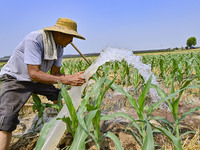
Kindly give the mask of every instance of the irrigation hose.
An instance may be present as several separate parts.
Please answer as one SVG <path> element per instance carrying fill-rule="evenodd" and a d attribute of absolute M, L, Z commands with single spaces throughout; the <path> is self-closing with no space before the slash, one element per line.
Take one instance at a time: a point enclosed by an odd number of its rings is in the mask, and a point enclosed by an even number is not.
<path fill-rule="evenodd" d="M 74 48 L 83 58 L 90 66 L 91 64 L 88 60 L 80 51 L 72 42 L 70 43 Z M 97 71 L 96 73 L 101 77 L 100 73 Z M 109 88 L 113 91 L 114 91 L 111 87 Z"/>
<path fill-rule="evenodd" d="M 91 64 L 88 60 L 80 51 L 72 42 L 70 43 L 75 49 L 83 58 L 90 66 Z M 100 73 L 97 71 L 97 74 L 101 77 Z"/>

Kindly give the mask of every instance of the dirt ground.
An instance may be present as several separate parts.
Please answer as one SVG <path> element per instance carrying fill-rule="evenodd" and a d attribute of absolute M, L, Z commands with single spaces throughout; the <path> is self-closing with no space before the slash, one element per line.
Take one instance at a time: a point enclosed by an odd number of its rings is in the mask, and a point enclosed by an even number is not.
<path fill-rule="evenodd" d="M 36 143 L 38 138 L 38 134 L 42 127 L 33 128 L 35 122 L 37 118 L 37 114 L 33 112 L 32 108 L 31 99 L 23 108 L 20 112 L 20 117 L 19 115 L 20 123 L 17 128 L 13 133 L 12 143 L 9 150 L 30 150 L 34 149 Z M 123 119 L 119 117 L 114 120 L 107 121 L 106 123 L 101 122 L 101 134 L 106 133 L 108 130 L 116 134 L 120 140 L 125 150 L 137 150 L 141 149 L 141 147 L 137 140 L 134 138 L 133 133 L 129 130 L 125 131 L 128 124 L 128 120 Z M 135 111 L 129 104 L 125 96 L 116 92 L 110 90 L 106 93 L 105 97 L 102 102 L 102 114 L 111 114 L 114 112 L 122 112 L 127 113 L 132 116 L 136 119 L 138 119 L 137 115 Z M 186 117 L 183 121 L 181 125 L 182 132 L 191 130 L 198 131 L 200 124 L 200 111 L 198 111 L 193 114 Z M 182 99 L 179 105 L 179 115 L 186 112 L 190 109 L 195 107 L 200 106 L 200 98 L 197 96 L 193 96 L 191 101 Z M 154 139 L 156 144 L 161 145 L 156 147 L 156 149 L 160 149 L 161 147 L 165 147 L 165 149 L 172 149 L 170 142 L 166 137 L 160 134 L 154 133 Z M 152 113 L 152 116 L 159 116 L 164 118 L 173 123 L 174 122 L 173 117 L 169 110 L 166 108 L 160 108 Z M 63 137 L 58 146 L 58 149 L 61 149 L 70 145 L 74 139 L 72 137 L 68 132 Z M 104 138 L 100 144 L 102 150 L 113 150 L 116 149 L 112 140 Z M 57 112 L 54 108 L 47 108 L 44 113 L 44 120 L 45 122 L 49 121 L 52 117 L 56 116 Z M 86 145 L 86 149 L 91 150 L 95 150 L 97 149 L 94 142 L 88 142 Z M 147 99 L 147 103 L 151 104 L 152 102 L 151 98 L 148 94 Z M 128 91 L 132 94 L 132 88 L 128 89 Z M 139 95 L 133 95 L 136 100 Z M 191 135 L 189 138 L 191 139 L 194 135 Z M 131 131 L 134 131 L 133 127 Z"/>

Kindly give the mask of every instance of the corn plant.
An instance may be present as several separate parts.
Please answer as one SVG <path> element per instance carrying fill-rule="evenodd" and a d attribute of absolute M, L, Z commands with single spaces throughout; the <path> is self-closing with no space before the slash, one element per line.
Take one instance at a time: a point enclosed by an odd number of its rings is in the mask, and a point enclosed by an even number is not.
<path fill-rule="evenodd" d="M 101 138 L 100 137 L 100 127 L 99 123 L 100 123 L 101 112 L 100 110 L 101 102 L 103 98 L 105 93 L 109 88 L 113 81 L 109 83 L 107 87 L 103 90 L 99 87 L 103 87 L 104 81 L 105 83 L 105 78 L 102 78 L 96 82 L 92 89 L 84 98 L 81 104 L 78 113 L 77 111 L 77 115 L 79 122 L 79 130 L 76 134 L 74 138 L 74 140 L 70 148 L 71 149 L 84 149 L 85 140 L 89 134 L 95 142 L 98 149 L 100 149 L 99 142 Z M 110 132 L 107 133 L 103 135 L 103 136 L 111 138 L 114 142 L 116 147 L 116 149 L 123 149 L 118 139 L 115 135 Z M 86 116 L 83 115 L 86 110 L 88 113 L 96 112 L 95 113 L 93 116 L 93 118 L 91 118 L 89 126 L 88 125 L 85 118 Z M 89 99 L 94 93 L 96 98 L 93 101 L 92 105 L 89 104 Z M 94 128 L 94 132 L 92 133 L 90 132 L 90 128 L 92 124 Z M 77 144 L 77 142 L 78 142 L 80 144 Z M 98 90 L 101 89 L 100 91 Z M 82 135 L 84 136 L 79 136 Z M 82 141 L 80 142 L 77 141 Z"/>
<path fill-rule="evenodd" d="M 108 62 L 101 66 L 98 71 L 102 76 L 111 75 L 112 75 L 112 78 L 116 78 L 120 79 L 120 82 L 122 86 L 129 86 L 135 84 L 135 88 L 137 85 L 137 87 L 141 86 L 144 81 L 143 80 L 140 74 L 136 75 L 137 70 L 133 69 L 133 67 L 129 66 L 126 61 L 118 62 L 119 61 L 115 61 L 113 62 Z M 76 72 L 78 72 L 87 69 L 89 65 L 84 62 L 83 61 L 78 59 L 79 60 L 69 60 L 62 63 L 61 69 L 61 73 L 64 73 L 73 74 Z M 89 59 L 90 63 L 91 62 L 94 61 Z M 134 80 L 135 76 L 136 78 L 138 79 Z M 132 81 L 137 81 L 137 83 L 135 82 Z"/>
<path fill-rule="evenodd" d="M 45 108 L 52 107 L 50 108 L 55 108 L 59 110 L 62 108 L 61 101 L 61 97 L 59 96 L 58 100 L 58 104 L 42 103 L 42 102 L 38 95 L 33 93 L 32 96 L 34 102 L 33 109 L 34 113 L 37 109 L 38 115 L 38 117 L 35 123 L 34 124 L 34 128 L 38 127 L 43 124 L 44 124 L 43 116 Z M 41 121 L 39 124 L 38 121 L 41 120 Z"/>
<path fill-rule="evenodd" d="M 188 79 L 180 89 L 176 91 L 174 89 L 174 81 L 172 81 L 171 92 L 170 94 L 173 95 L 178 95 L 178 97 L 176 98 L 173 97 L 169 99 L 167 99 L 167 102 L 170 109 L 174 118 L 175 124 L 173 130 L 174 128 L 173 133 L 175 133 L 177 138 L 179 138 L 180 137 L 179 132 L 179 127 L 180 121 L 182 121 L 186 116 L 186 114 L 189 114 L 193 112 L 194 111 L 190 111 L 190 113 L 183 114 L 180 119 L 179 117 L 178 119 L 178 108 L 180 100 L 182 94 L 185 89 L 194 88 L 199 88 L 200 86 L 200 85 L 189 85 L 194 79 L 200 77 L 198 76 L 195 77 L 191 79 Z M 156 89 L 158 93 L 161 97 L 161 98 L 165 98 L 168 97 L 168 94 L 167 94 L 162 90 L 158 87 L 154 85 L 154 86 Z M 191 109 L 195 111 L 199 109 L 200 109 L 200 107 L 196 107 L 198 108 L 193 109 Z M 171 123 L 170 125 L 172 125 Z"/>
<path fill-rule="evenodd" d="M 164 80 L 168 87 L 171 82 L 171 80 L 175 75 L 177 80 L 179 83 L 182 79 L 192 77 L 195 75 L 199 74 L 199 69 L 200 53 L 189 53 L 185 54 L 169 54 L 165 55 L 149 56 L 151 55 L 145 56 L 143 58 L 143 62 L 147 64 L 151 64 L 152 70 L 153 72 L 154 68 L 159 71 L 157 73 L 160 78 L 164 79 Z"/>
<path fill-rule="evenodd" d="M 113 84 L 111 87 L 115 90 L 126 95 L 126 96 L 133 107 L 135 108 L 139 118 L 139 120 L 136 120 L 127 114 L 122 113 L 118 113 L 118 112 L 111 115 L 107 115 L 102 117 L 102 120 L 106 120 L 116 118 L 114 117 L 120 116 L 124 118 L 129 119 L 134 126 L 135 128 L 136 126 L 137 132 L 133 134 L 137 140 L 138 140 L 142 147 L 142 149 L 150 149 L 148 148 L 154 149 L 153 139 L 151 126 L 156 129 L 165 134 L 174 144 L 174 148 L 178 150 L 182 149 L 179 132 L 179 125 L 182 120 L 188 115 L 200 109 L 200 107 L 194 108 L 190 110 L 191 111 L 184 113 L 179 119 L 178 116 L 178 104 L 180 100 L 180 98 L 182 94 L 185 89 L 194 88 L 199 88 L 200 86 L 200 85 L 195 85 L 189 86 L 189 83 L 196 78 L 194 78 L 187 81 L 180 90 L 175 91 L 174 92 L 172 88 L 172 93 L 168 95 L 161 89 L 158 86 L 150 84 L 151 78 L 150 78 L 147 83 L 144 87 L 142 94 L 140 94 L 138 102 L 131 97 L 131 96 L 120 87 L 117 85 Z M 151 112 L 158 108 L 164 101 L 168 102 L 169 106 L 170 109 L 173 114 L 175 122 L 174 126 L 168 121 L 164 119 L 159 117 L 155 117 L 151 118 L 150 116 Z M 159 101 L 155 103 L 147 109 L 146 116 L 144 114 L 144 102 L 145 96 L 148 91 L 150 87 L 150 85 L 157 90 L 162 99 Z M 150 123 L 149 121 L 153 119 L 155 119 L 169 124 L 169 126 L 173 127 L 173 131 L 171 132 L 168 127 L 162 127 L 156 126 Z M 177 96 L 178 94 L 178 98 L 174 98 Z M 182 136 L 186 134 L 185 132 Z M 188 133 L 192 133 L 193 132 L 188 132 Z M 140 124 L 138 123 L 136 122 L 140 122 Z M 172 101 L 169 100 L 172 99 Z"/>
<path fill-rule="evenodd" d="M 199 88 L 200 86 L 200 85 L 190 85 L 189 87 L 189 83 L 195 78 L 188 80 L 183 86 L 183 87 L 176 91 L 175 92 L 172 85 L 171 92 L 171 94 L 166 94 L 162 89 L 155 85 L 152 85 L 152 87 L 156 88 L 156 89 L 158 93 L 161 98 L 162 99 L 152 105 L 148 110 L 147 113 L 148 116 L 150 116 L 151 112 L 160 106 L 163 101 L 165 101 L 167 102 L 170 109 L 174 118 L 175 123 L 173 124 L 167 120 L 163 118 L 159 117 L 152 117 L 151 120 L 154 119 L 158 121 L 158 123 L 160 123 L 162 127 L 154 126 L 156 125 L 151 124 L 151 126 L 163 133 L 174 143 L 174 148 L 178 150 L 180 149 L 181 150 L 182 148 L 180 138 L 184 135 L 189 133 L 193 133 L 191 131 L 184 133 L 181 136 L 179 130 L 180 130 L 179 127 L 180 122 L 188 115 L 200 109 L 200 107 L 194 108 L 183 114 L 182 114 L 180 118 L 178 118 L 178 105 L 182 94 L 184 90 L 192 88 Z M 178 95 L 178 96 L 176 99 L 175 97 Z"/>
<path fill-rule="evenodd" d="M 92 79 L 96 80 L 96 82 L 88 93 L 84 92 L 82 102 L 77 112 L 75 110 L 71 99 L 67 92 L 66 87 L 62 86 L 61 93 L 70 112 L 70 116 L 61 118 L 66 124 L 68 132 L 69 132 L 73 135 L 74 139 L 70 149 L 84 149 L 85 147 L 87 137 L 91 137 L 95 142 L 98 149 L 100 149 L 99 141 L 104 137 L 108 137 L 113 140 L 117 149 L 123 149 L 117 137 L 113 133 L 109 132 L 102 135 L 100 133 L 100 126 L 99 124 L 100 120 L 109 120 L 120 116 L 130 120 L 129 125 L 134 126 L 137 130 L 136 132 L 132 132 L 135 137 L 142 147 L 142 149 L 154 149 L 155 145 L 154 146 L 153 132 L 159 131 L 167 136 L 172 142 L 176 150 L 182 150 L 181 141 L 181 137 L 190 132 L 180 134 L 179 124 L 187 115 L 192 113 L 195 111 L 200 109 L 199 107 L 192 109 L 189 112 L 183 113 L 179 119 L 178 114 L 178 105 L 183 91 L 192 88 L 199 88 L 200 74 L 200 53 L 190 53 L 186 54 L 172 54 L 156 56 L 144 56 L 142 61 L 151 65 L 151 69 L 155 68 L 159 70 L 157 74 L 160 79 L 163 80 L 166 85 L 171 88 L 170 94 L 165 93 L 164 91 L 155 85 L 151 85 L 151 77 L 145 85 L 144 81 L 138 71 L 138 70 L 130 66 L 124 61 L 120 62 L 114 61 L 116 62 L 106 63 L 99 68 L 99 72 L 105 77 L 99 78 L 98 74 L 93 75 Z M 136 111 L 139 119 L 137 121 L 131 116 L 125 113 L 121 113 L 117 112 L 110 115 L 101 115 L 100 106 L 105 93 L 109 87 L 126 96 L 130 104 Z M 62 73 L 72 74 L 79 71 L 84 70 L 89 66 L 81 60 L 70 60 L 63 63 L 61 69 Z M 151 113 L 157 109 L 163 102 L 167 102 L 175 121 L 174 124 L 160 117 L 151 117 Z M 162 99 L 150 106 L 145 105 L 145 97 L 149 91 L 150 87 L 155 88 Z M 115 78 L 120 77 L 120 86 L 128 86 L 132 85 L 139 95 L 138 101 L 136 100 L 127 92 L 121 87 L 115 83 Z M 151 120 L 156 120 L 161 126 L 152 125 Z M 178 82 L 178 88 L 175 92 L 175 86 Z M 110 75 L 112 73 L 112 77 L 108 79 L 106 76 Z M 50 130 L 48 125 L 44 125 L 46 129 Z M 91 131 L 91 126 L 93 126 L 95 130 Z M 88 99 L 93 99 L 91 104 Z M 194 81 L 196 85 L 191 85 Z"/>
<path fill-rule="evenodd" d="M 123 88 L 114 83 L 111 85 L 112 89 L 116 90 L 118 92 L 123 94 L 127 97 L 129 101 L 131 106 L 136 110 L 139 120 L 136 120 L 131 116 L 127 114 L 118 112 L 114 113 L 110 115 L 105 115 L 100 119 L 105 120 L 114 119 L 115 117 L 120 116 L 124 118 L 129 119 L 132 125 L 137 128 L 137 133 L 134 133 L 135 138 L 136 138 L 141 145 L 143 150 L 150 148 L 150 149 L 154 149 L 154 141 L 153 136 L 152 129 L 149 122 L 147 117 L 146 117 L 144 112 L 145 104 L 145 98 L 150 89 L 152 76 L 151 76 L 146 84 L 144 85 L 142 93 L 141 92 L 138 101 L 137 101 L 127 92 L 123 90 Z M 109 82 L 107 79 L 106 82 Z"/>
<path fill-rule="evenodd" d="M 134 87 L 134 91 L 135 93 L 139 92 L 139 88 L 140 90 L 141 88 L 145 82 L 144 78 L 139 74 L 138 69 L 134 68 L 135 69 L 131 72 L 130 79 L 131 84 L 132 82 L 132 87 Z"/>
<path fill-rule="evenodd" d="M 61 73 L 74 74 L 76 72 L 82 71 L 87 69 L 89 66 L 86 62 L 80 59 L 76 60 L 68 60 L 62 63 L 61 68 Z M 89 61 L 91 64 L 94 60 L 89 59 Z"/>
<path fill-rule="evenodd" d="M 88 94 L 84 97 L 77 113 L 73 105 L 72 100 L 69 95 L 64 85 L 61 88 L 61 94 L 63 97 L 69 111 L 70 116 L 61 118 L 56 118 L 58 119 L 62 119 L 66 124 L 68 132 L 69 132 L 73 135 L 74 139 L 72 144 L 70 147 L 71 150 L 84 149 L 85 149 L 86 139 L 89 136 L 94 140 L 98 149 L 100 149 L 99 143 L 100 139 L 100 127 L 99 123 L 100 119 L 100 115 L 101 113 L 99 109 L 100 109 L 101 102 L 103 98 L 105 93 L 109 88 L 113 81 L 108 84 L 109 85 L 102 90 L 101 90 L 104 84 L 106 78 L 104 77 L 102 78 L 96 82 Z M 36 150 L 42 148 L 49 131 L 51 130 L 50 127 L 55 123 L 55 119 L 52 120 L 52 121 L 48 123 L 44 126 L 44 131 L 42 128 L 41 134 L 36 147 Z M 102 136 L 111 138 L 114 142 L 116 147 L 116 149 L 121 150 L 123 149 L 120 142 L 114 133 L 108 132 Z M 97 95 L 95 94 L 98 93 L 97 99 L 94 100 L 92 105 L 89 105 L 89 100 L 93 94 Z M 91 128 L 92 124 L 94 128 L 94 132 L 91 132 Z"/>

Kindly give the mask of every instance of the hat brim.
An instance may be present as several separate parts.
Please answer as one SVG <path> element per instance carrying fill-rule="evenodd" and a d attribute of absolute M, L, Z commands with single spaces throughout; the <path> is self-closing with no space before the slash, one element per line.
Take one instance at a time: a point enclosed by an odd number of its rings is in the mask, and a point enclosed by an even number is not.
<path fill-rule="evenodd" d="M 53 27 L 49 27 L 43 28 L 43 30 L 50 31 L 54 31 L 63 33 L 72 35 L 77 38 L 85 40 L 86 39 L 75 31 L 73 30 L 69 30 L 61 27 L 55 26 L 51 26 Z"/>

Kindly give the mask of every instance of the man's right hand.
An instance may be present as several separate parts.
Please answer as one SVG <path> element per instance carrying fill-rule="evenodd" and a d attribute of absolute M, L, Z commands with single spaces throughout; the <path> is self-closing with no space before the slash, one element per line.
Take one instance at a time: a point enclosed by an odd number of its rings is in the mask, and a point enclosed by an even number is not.
<path fill-rule="evenodd" d="M 86 81 L 84 77 L 82 77 L 82 74 L 85 72 L 83 71 L 79 72 L 77 74 L 71 75 L 67 75 L 63 76 L 62 84 L 70 85 L 75 86 L 79 86 L 83 85 Z"/>
<path fill-rule="evenodd" d="M 54 66 L 52 73 L 53 74 L 48 74 L 40 70 L 40 66 L 38 65 L 27 65 L 28 70 L 30 77 L 32 81 L 37 82 L 48 84 L 57 84 L 59 80 L 62 84 L 75 86 L 80 86 L 86 82 L 85 78 L 83 76 L 82 78 L 82 74 L 85 72 L 83 71 L 76 73 L 78 74 L 70 75 L 66 75 L 60 74 L 59 69 L 59 67 L 55 68 Z"/>

